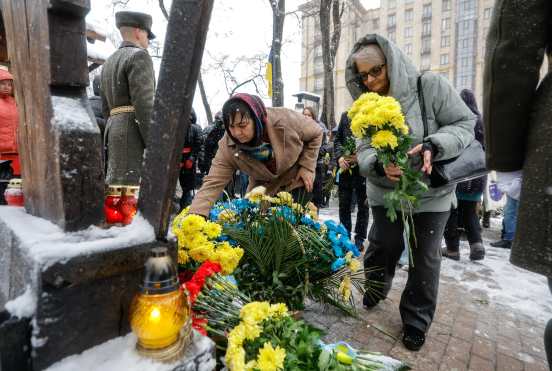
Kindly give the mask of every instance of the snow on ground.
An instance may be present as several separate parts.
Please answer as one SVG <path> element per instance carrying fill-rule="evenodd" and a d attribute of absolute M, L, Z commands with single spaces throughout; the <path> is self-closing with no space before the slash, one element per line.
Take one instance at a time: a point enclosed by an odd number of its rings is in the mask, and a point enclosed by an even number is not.
<path fill-rule="evenodd" d="M 87 229 L 82 231 L 65 233 L 60 227 L 44 219 L 27 214 L 23 208 L 19 207 L 0 206 L 0 220 L 7 224 L 21 242 L 21 246 L 27 250 L 28 256 L 44 269 L 57 262 L 63 262 L 76 256 L 117 249 L 135 244 L 149 243 L 155 239 L 153 227 L 138 213 L 131 224 L 123 227 L 112 227 L 105 229 L 95 226 L 91 226 Z"/>
<path fill-rule="evenodd" d="M 510 250 L 492 247 L 488 245 L 495 239 L 488 239 L 484 234 L 484 244 L 486 248 L 486 256 L 484 260 L 476 262 L 469 261 L 469 245 L 467 241 L 461 241 L 461 261 L 456 262 L 449 259 L 444 259 L 442 264 L 441 275 L 453 279 L 470 292 L 476 300 L 482 300 L 511 307 L 515 311 L 544 322 L 548 320 L 552 313 L 552 297 L 545 277 L 514 266 L 509 262 Z"/>
<path fill-rule="evenodd" d="M 101 344 L 95 347 L 91 348 L 80 354 L 67 357 L 49 367 L 46 371 L 95 371 L 99 370 L 106 371 L 169 371 L 174 370 L 178 363 L 173 363 L 165 364 L 156 362 L 140 356 L 135 349 L 137 337 L 131 333 L 123 337 L 118 337 Z M 186 357 L 192 352 L 196 356 L 204 353 L 208 350 L 212 343 L 209 339 L 194 332 L 193 345 L 187 351 Z M 214 358 L 206 358 L 202 357 L 202 363 L 199 364 L 198 371 L 204 371 L 213 370 L 215 366 L 215 362 Z"/>
<path fill-rule="evenodd" d="M 91 371 L 95 370 L 110 371 L 132 370 L 135 371 L 169 371 L 173 369 L 175 365 L 167 364 L 157 363 L 145 358 L 140 357 L 135 349 L 136 336 L 131 333 L 123 337 L 115 338 L 88 350 L 78 355 L 69 356 L 49 367 L 46 371 Z"/>
<path fill-rule="evenodd" d="M 486 249 L 486 258 L 482 261 L 472 263 L 469 259 L 469 245 L 467 241 L 461 241 L 461 261 L 455 261 L 444 258 L 442 262 L 441 273 L 441 278 L 447 280 L 453 280 L 473 295 L 473 299 L 506 306 L 517 312 L 544 322 L 551 318 L 552 310 L 552 295 L 549 290 L 546 279 L 542 276 L 514 266 L 509 262 L 510 250 L 492 247 L 488 244 L 497 240 L 500 233 L 502 219 L 494 218 L 491 221 L 491 228 L 483 230 L 483 238 Z M 339 221 L 338 209 L 333 199 L 331 207 L 320 210 L 320 220 L 331 219 Z M 353 230 L 357 214 L 353 214 Z"/>

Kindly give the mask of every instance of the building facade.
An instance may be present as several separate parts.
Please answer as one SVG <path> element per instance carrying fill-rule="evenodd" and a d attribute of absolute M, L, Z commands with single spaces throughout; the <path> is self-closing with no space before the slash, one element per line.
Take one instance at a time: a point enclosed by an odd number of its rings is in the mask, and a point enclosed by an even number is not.
<path fill-rule="evenodd" d="M 346 59 L 357 39 L 368 33 L 377 33 L 386 37 L 396 44 L 409 56 L 420 71 L 432 71 L 446 77 L 458 91 L 465 88 L 473 90 L 480 105 L 482 100 L 483 75 L 486 37 L 490 23 L 494 0 L 381 0 L 379 8 L 366 10 L 358 0 L 345 0 L 346 4 L 342 19 L 342 33 L 336 60 L 334 75 L 336 89 L 335 106 L 337 114 L 348 109 L 353 102 L 346 88 L 344 75 Z M 300 86 L 304 90 L 323 95 L 323 78 L 321 38 L 318 16 L 318 0 L 312 0 L 301 6 L 303 23 L 302 42 L 302 56 Z"/>

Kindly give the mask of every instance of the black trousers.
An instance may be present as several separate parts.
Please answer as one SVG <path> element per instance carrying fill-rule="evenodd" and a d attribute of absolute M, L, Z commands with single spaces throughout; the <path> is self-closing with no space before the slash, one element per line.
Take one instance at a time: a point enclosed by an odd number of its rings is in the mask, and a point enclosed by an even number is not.
<path fill-rule="evenodd" d="M 427 212 L 413 215 L 417 246 L 411 240 L 413 264 L 409 269 L 407 282 L 403 292 L 399 308 L 403 323 L 413 326 L 426 333 L 429 328 L 434 315 L 437 302 L 441 259 L 440 246 L 449 212 Z M 364 268 L 371 271 L 365 274 L 368 280 L 380 282 L 381 286 L 372 291 L 374 295 L 379 295 L 382 299 L 386 297 L 391 288 L 397 263 L 405 246 L 403 240 L 403 225 L 400 213 L 397 221 L 391 222 L 386 216 L 386 211 L 384 207 L 372 207 L 372 213 L 374 220 L 369 235 L 369 245 L 364 258 Z"/>
<path fill-rule="evenodd" d="M 366 192 L 366 178 L 356 174 L 351 175 L 345 174 L 341 174 L 338 191 L 339 203 L 339 215 L 340 223 L 343 224 L 351 236 L 352 227 L 351 214 L 353 198 L 353 195 L 356 195 L 357 207 L 357 218 L 355 228 L 355 243 L 363 243 L 366 238 L 369 219 L 369 207 L 366 202 L 367 197 Z"/>
<path fill-rule="evenodd" d="M 323 188 L 325 172 L 324 170 L 325 166 L 318 164 L 316 167 L 315 178 L 313 184 L 313 193 L 312 200 L 317 208 L 321 208 L 324 204 L 324 197 Z"/>
<path fill-rule="evenodd" d="M 181 169 L 179 176 L 179 181 L 182 191 L 182 196 L 179 203 L 181 210 L 185 208 L 191 204 L 193 198 L 193 194 L 192 194 L 196 184 L 195 167 L 194 167 L 193 171 L 184 169 Z"/>
<path fill-rule="evenodd" d="M 463 227 L 466 232 L 468 240 L 470 245 L 482 242 L 480 221 L 477 212 L 477 201 L 458 200 L 458 206 L 456 209 L 452 209 L 449 219 L 446 225 L 444 235 L 447 247 L 450 251 L 458 251 L 459 247 L 461 232 L 459 229 Z"/>

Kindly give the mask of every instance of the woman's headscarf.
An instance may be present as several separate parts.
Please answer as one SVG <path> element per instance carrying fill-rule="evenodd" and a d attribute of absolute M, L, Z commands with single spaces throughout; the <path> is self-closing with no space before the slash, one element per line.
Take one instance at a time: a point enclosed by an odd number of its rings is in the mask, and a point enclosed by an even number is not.
<path fill-rule="evenodd" d="M 267 111 L 265 105 L 259 97 L 254 95 L 243 93 L 237 93 L 230 98 L 223 106 L 222 111 L 223 120 L 227 133 L 235 143 L 240 144 L 237 140 L 233 138 L 229 130 L 230 121 L 235 113 L 236 107 L 235 103 L 238 101 L 245 104 L 249 110 L 248 114 L 249 114 L 255 123 L 255 136 L 253 140 L 245 145 L 252 146 L 256 146 L 261 145 L 264 134 L 264 130 L 267 120 Z"/>

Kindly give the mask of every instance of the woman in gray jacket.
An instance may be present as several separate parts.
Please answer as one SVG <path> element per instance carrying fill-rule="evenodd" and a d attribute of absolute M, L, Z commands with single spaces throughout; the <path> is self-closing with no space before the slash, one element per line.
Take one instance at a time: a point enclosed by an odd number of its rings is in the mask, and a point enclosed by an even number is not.
<path fill-rule="evenodd" d="M 413 140 L 413 147 L 409 152 L 412 166 L 423 172 L 426 180 L 432 169 L 432 162 L 456 157 L 474 138 L 475 117 L 446 79 L 428 72 L 422 75 L 421 84 L 425 101 L 428 127 L 428 136 L 424 138 L 424 129 L 418 97 L 417 85 L 420 74 L 412 63 L 397 46 L 381 36 L 372 34 L 364 37 L 356 43 L 348 59 L 346 74 L 347 86 L 353 98 L 357 99 L 362 93 L 369 91 L 393 97 L 399 101 Z M 419 350 L 425 342 L 425 335 L 429 328 L 434 315 L 437 301 L 441 258 L 440 245 L 454 195 L 455 185 L 435 189 L 430 188 L 421 199 L 420 205 L 414 212 L 414 222 L 417 245 L 412 248 L 413 265 L 409 269 L 408 280 L 401 299 L 400 310 L 403 323 L 403 343 L 409 350 Z M 404 249 L 402 217 L 393 223 L 387 218 L 383 200 L 385 194 L 393 189 L 401 174 L 400 169 L 392 165 L 385 168 L 377 160 L 375 151 L 370 145 L 370 137 L 357 141 L 357 155 L 360 173 L 367 178 L 367 197 L 375 220 L 368 236 L 369 244 L 364 260 L 364 267 L 371 272 L 366 275 L 369 280 L 382 282 L 382 287 L 375 292 L 367 293 L 364 298 L 364 306 L 371 308 L 387 295 L 391 287 L 396 265 Z"/>

